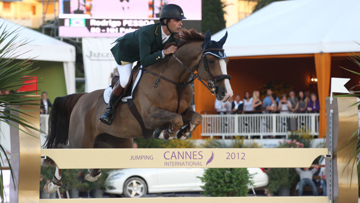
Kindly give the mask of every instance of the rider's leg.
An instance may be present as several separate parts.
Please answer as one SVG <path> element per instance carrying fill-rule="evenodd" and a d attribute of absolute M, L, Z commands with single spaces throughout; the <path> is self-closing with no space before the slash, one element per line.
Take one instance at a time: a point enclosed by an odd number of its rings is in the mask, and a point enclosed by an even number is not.
<path fill-rule="evenodd" d="M 124 89 L 128 82 L 131 74 L 132 67 L 132 63 L 124 62 L 121 63 L 123 64 L 117 66 L 119 74 L 119 80 L 115 85 L 111 94 L 109 102 L 104 114 L 100 117 L 101 121 L 106 124 L 111 125 L 112 122 L 115 115 L 115 110 L 118 103 L 121 99 L 123 97 L 123 93 Z"/>

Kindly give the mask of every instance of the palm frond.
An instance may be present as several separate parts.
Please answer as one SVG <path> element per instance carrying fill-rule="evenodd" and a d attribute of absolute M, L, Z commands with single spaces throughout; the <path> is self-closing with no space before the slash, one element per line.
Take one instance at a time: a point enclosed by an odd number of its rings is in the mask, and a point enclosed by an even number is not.
<path fill-rule="evenodd" d="M 19 60 L 18 57 L 29 52 L 31 50 L 22 52 L 18 49 L 27 45 L 30 40 L 20 39 L 21 32 L 21 28 L 16 28 L 8 27 L 3 24 L 0 24 L 0 91 L 12 89 L 13 90 L 17 90 L 26 83 L 27 85 L 31 79 L 31 75 L 38 68 L 34 68 L 32 62 L 33 58 L 29 58 L 24 60 Z M 27 95 L 31 95 L 35 94 L 35 90 L 31 92 L 19 92 L 9 95 L 0 95 L 0 122 L 4 122 L 32 136 L 33 136 L 18 126 L 22 126 L 26 129 L 30 129 L 38 131 L 41 131 L 35 126 L 21 116 L 29 116 L 28 111 L 20 110 L 15 107 L 25 105 L 38 105 L 38 98 L 34 97 L 24 97 Z M 5 149 L 0 144 L 0 153 L 4 154 L 5 156 L 0 155 L 0 198 L 4 201 L 4 194 L 3 175 L 2 171 L 6 160 L 10 169 L 12 181 L 15 183 L 11 164 Z"/>

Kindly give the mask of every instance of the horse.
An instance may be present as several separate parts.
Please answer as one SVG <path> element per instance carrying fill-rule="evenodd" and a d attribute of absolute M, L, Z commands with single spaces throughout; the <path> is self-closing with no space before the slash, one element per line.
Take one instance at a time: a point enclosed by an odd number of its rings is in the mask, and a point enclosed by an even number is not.
<path fill-rule="evenodd" d="M 210 31 L 204 35 L 192 29 L 188 30 L 182 29 L 177 51 L 160 62 L 143 69 L 143 74 L 133 94 L 133 103 L 141 117 L 140 121 L 133 116 L 129 106 L 120 102 L 116 110 L 116 114 L 112 125 L 106 125 L 99 120 L 106 107 L 103 97 L 104 90 L 97 90 L 90 93 L 79 93 L 56 98 L 53 105 L 49 118 L 50 127 L 47 139 L 43 147 L 48 149 L 55 148 L 132 148 L 133 138 L 143 137 L 147 129 L 154 129 L 153 137 L 163 139 L 169 139 L 173 138 L 186 139 L 190 134 L 202 121 L 201 115 L 195 111 L 191 105 L 193 91 L 190 84 L 194 79 L 198 79 L 215 95 L 218 100 L 226 101 L 233 95 L 229 80 L 231 78 L 227 73 L 226 67 L 228 60 L 222 48 L 227 38 L 227 34 L 218 42 L 211 40 Z M 53 180 L 44 186 L 44 191 L 48 193 L 54 192 L 61 187 L 61 171 L 57 166 Z M 93 169 L 84 176 L 87 181 L 96 181 L 101 174 L 100 169 Z M 45 163 L 56 164 L 50 158 L 46 158 Z M 204 81 L 209 81 L 206 85 Z"/>

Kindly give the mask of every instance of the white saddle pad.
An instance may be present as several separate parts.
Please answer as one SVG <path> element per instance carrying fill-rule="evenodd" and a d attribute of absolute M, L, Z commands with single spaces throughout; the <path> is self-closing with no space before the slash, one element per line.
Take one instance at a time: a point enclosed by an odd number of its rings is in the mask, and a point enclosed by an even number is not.
<path fill-rule="evenodd" d="M 143 72 L 142 67 L 141 69 L 142 65 L 139 70 L 135 80 L 132 88 L 131 95 L 126 97 L 122 98 L 122 102 L 125 103 L 126 103 L 128 99 L 133 99 L 133 95 L 136 88 L 142 76 Z M 108 104 L 109 100 L 110 100 L 110 96 L 112 91 L 112 87 L 110 86 L 108 87 L 104 90 L 103 97 L 105 103 Z"/>

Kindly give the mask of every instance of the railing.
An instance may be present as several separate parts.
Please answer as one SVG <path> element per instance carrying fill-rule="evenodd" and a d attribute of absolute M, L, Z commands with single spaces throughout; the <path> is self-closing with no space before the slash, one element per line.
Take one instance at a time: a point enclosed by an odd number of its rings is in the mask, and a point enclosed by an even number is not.
<path fill-rule="evenodd" d="M 319 120 L 319 113 L 308 113 L 306 114 L 247 114 L 225 115 L 202 115 L 202 136 L 208 136 L 212 138 L 215 136 L 220 136 L 223 138 L 230 136 L 251 136 L 260 136 L 260 140 L 265 136 L 283 136 L 287 138 L 291 131 L 305 130 L 309 135 L 318 136 Z"/>
<path fill-rule="evenodd" d="M 48 129 L 49 125 L 48 120 L 49 122 L 49 115 L 45 114 L 40 114 L 40 129 L 41 133 L 46 134 L 48 133 Z"/>

